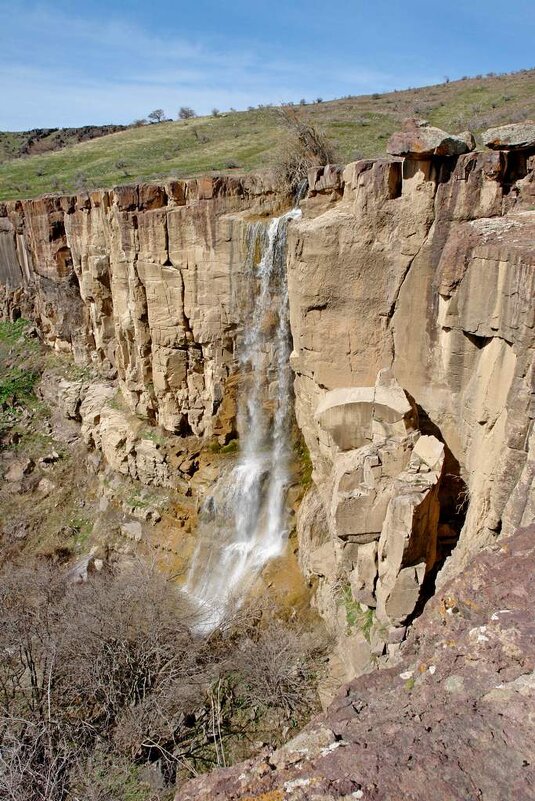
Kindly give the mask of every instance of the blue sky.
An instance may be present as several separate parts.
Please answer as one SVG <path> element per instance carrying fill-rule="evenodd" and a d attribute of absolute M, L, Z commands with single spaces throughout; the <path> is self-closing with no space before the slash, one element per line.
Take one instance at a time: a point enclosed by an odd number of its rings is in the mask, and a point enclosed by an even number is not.
<path fill-rule="evenodd" d="M 431 0 L 255 0 L 79 0 L 0 0 L 0 131 L 113 122 L 128 123 L 160 106 L 173 118 L 181 105 L 190 105 L 199 113 L 208 113 L 214 106 L 222 109 L 293 100 L 336 97 L 428 84 L 479 73 L 511 71 L 535 65 L 535 0 L 450 0 L 444 3 Z"/>

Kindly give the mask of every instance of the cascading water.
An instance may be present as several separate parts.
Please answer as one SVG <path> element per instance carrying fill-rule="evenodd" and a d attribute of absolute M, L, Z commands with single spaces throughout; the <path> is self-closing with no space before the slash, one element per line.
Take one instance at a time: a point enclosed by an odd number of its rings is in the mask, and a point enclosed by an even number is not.
<path fill-rule="evenodd" d="M 266 562 L 282 552 L 287 534 L 285 500 L 289 474 L 289 426 L 291 403 L 290 337 L 288 315 L 288 292 L 286 278 L 286 234 L 289 221 L 301 217 L 301 210 L 295 208 L 283 216 L 273 219 L 267 227 L 259 222 L 249 228 L 247 263 L 249 278 L 257 287 L 253 311 L 245 325 L 240 361 L 245 379 L 239 402 L 238 425 L 241 449 L 237 464 L 221 476 L 201 510 L 198 529 L 198 542 L 184 589 L 200 606 L 199 631 L 209 632 L 222 621 L 230 604 L 238 602 Z M 262 254 L 259 264 L 255 266 L 255 255 L 260 245 Z"/>

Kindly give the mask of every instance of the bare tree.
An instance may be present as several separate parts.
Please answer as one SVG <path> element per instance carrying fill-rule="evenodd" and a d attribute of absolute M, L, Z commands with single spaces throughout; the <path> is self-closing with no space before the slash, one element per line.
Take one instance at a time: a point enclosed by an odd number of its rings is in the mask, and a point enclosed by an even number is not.
<path fill-rule="evenodd" d="M 178 116 L 179 120 L 185 120 L 193 118 L 197 116 L 195 111 L 190 107 L 183 106 L 179 109 Z"/>
<path fill-rule="evenodd" d="M 307 176 L 308 171 L 311 167 L 325 165 L 336 160 L 334 148 L 325 135 L 311 124 L 303 120 L 296 109 L 289 107 L 284 107 L 277 110 L 280 124 L 285 128 L 287 135 L 278 153 L 275 169 L 278 181 L 288 190 L 294 192 L 298 186 Z"/>
<path fill-rule="evenodd" d="M 153 123 L 159 123 L 165 120 L 165 113 L 163 109 L 156 109 L 149 114 L 148 115 L 148 119 Z"/>
<path fill-rule="evenodd" d="M 276 743 L 284 726 L 304 721 L 316 705 L 315 689 L 324 645 L 320 635 L 274 620 L 272 611 L 260 608 L 240 610 L 207 639 L 194 634 L 195 615 L 184 596 L 162 575 L 138 562 L 117 573 L 91 574 L 86 583 L 72 584 L 59 568 L 37 563 L 24 567 L 8 566 L 0 574 L 0 797 L 15 801 L 65 801 L 66 797 L 120 801 L 103 778 L 113 771 L 131 773 L 132 766 L 157 765 L 164 785 L 173 786 L 178 776 L 189 776 L 215 765 L 229 764 L 235 747 L 243 756 L 243 741 L 254 741 L 257 715 L 265 715 Z M 244 716 L 244 707 L 260 711 Z"/>

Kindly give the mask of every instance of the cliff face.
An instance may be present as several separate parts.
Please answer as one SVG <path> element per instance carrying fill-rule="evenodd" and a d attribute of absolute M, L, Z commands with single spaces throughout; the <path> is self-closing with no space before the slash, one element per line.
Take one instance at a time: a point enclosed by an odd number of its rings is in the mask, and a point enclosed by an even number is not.
<path fill-rule="evenodd" d="M 411 129 L 394 139 L 393 158 L 312 170 L 302 217 L 289 222 L 287 265 L 296 418 L 312 460 L 312 483 L 297 511 L 300 568 L 314 591 L 314 603 L 337 635 L 323 700 L 329 701 L 343 681 L 375 667 L 415 663 L 419 640 L 429 631 L 429 660 L 439 665 L 433 632 L 436 617 L 459 609 L 448 588 L 463 595 L 463 569 L 469 586 L 465 617 L 485 627 L 501 604 L 517 610 L 519 600 L 495 598 L 485 570 L 509 573 L 495 561 L 511 547 L 494 544 L 535 517 L 534 351 L 535 331 L 535 132 L 526 144 L 500 132 L 488 140 L 494 151 L 474 152 L 470 135 L 449 137 L 436 129 Z M 268 182 L 257 179 L 209 178 L 125 187 L 84 195 L 0 204 L 0 309 L 4 318 L 32 317 L 49 346 L 97 369 L 98 382 L 62 380 L 49 387 L 69 418 L 78 420 L 85 443 L 103 455 L 111 500 L 117 492 L 114 475 L 173 494 L 175 512 L 164 522 L 152 508 L 140 518 L 153 528 L 151 539 L 184 566 L 195 545 L 193 530 L 200 501 L 224 470 L 207 443 L 222 448 L 236 435 L 236 387 L 240 380 L 238 344 L 252 306 L 253 283 L 244 279 L 251 255 L 251 221 L 268 218 L 290 204 Z M 284 754 L 254 768 L 272 778 L 259 783 L 259 792 L 280 794 L 309 780 L 286 764 Z M 327 757 L 345 738 L 346 705 L 338 703 L 334 725 L 315 730 L 313 759 Z M 123 503 L 115 521 L 124 536 L 137 542 L 145 535 L 135 503 Z M 370 786 L 382 798 L 376 775 L 328 787 L 329 799 Z M 478 672 L 473 698 L 507 703 L 509 690 L 494 698 L 488 672 Z M 231 785 L 207 784 L 223 798 L 238 798 L 245 791 L 241 775 L 230 773 Z M 444 693 L 462 692 L 462 685 L 445 656 Z M 378 696 L 394 674 L 387 670 L 365 687 Z M 407 629 L 436 590 L 442 599 L 429 605 L 405 645 Z M 474 629 L 462 624 L 460 653 L 467 655 Z M 478 586 L 490 595 L 487 607 L 472 612 Z M 372 699 L 366 738 L 383 706 Z M 504 633 L 503 662 L 517 660 Z M 106 500 L 99 525 L 102 532 L 110 529 Z M 524 693 L 521 673 L 511 671 L 511 682 Z M 396 788 L 400 769 L 394 748 L 392 769 Z M 489 547 L 499 553 L 477 560 L 476 552 Z M 359 746 L 358 722 L 349 742 Z M 102 457 L 95 458 L 92 469 L 98 473 Z M 124 509 L 137 520 L 124 523 Z M 346 770 L 333 760 L 333 771 Z"/>
<path fill-rule="evenodd" d="M 287 265 L 297 420 L 313 460 L 313 484 L 299 510 L 300 561 L 305 575 L 317 586 L 316 605 L 339 633 L 338 657 L 331 666 L 337 681 L 368 669 L 378 655 L 394 659 L 407 626 L 437 585 L 459 571 L 478 549 L 532 520 L 534 459 L 533 402 L 535 187 L 533 147 L 468 153 L 468 138 L 454 137 L 452 154 L 438 148 L 410 152 L 410 134 L 402 138 L 407 157 L 352 163 L 342 172 L 333 166 L 312 171 L 301 220 L 289 224 Z M 49 344 L 99 368 L 107 383 L 117 379 L 133 419 L 107 405 L 115 391 L 110 386 L 94 387 L 78 399 L 86 440 L 103 451 L 109 464 L 139 480 L 172 487 L 173 461 L 150 439 L 137 448 L 130 441 L 134 417 L 146 418 L 174 434 L 173 449 L 217 436 L 223 446 L 235 430 L 235 377 L 239 370 L 236 343 L 251 305 L 245 289 L 244 264 L 249 222 L 289 204 L 268 183 L 255 179 L 209 178 L 121 188 L 75 197 L 53 197 L 0 205 L 0 299 L 5 316 L 32 316 Z M 196 468 L 188 460 L 185 475 L 189 482 Z"/>
<path fill-rule="evenodd" d="M 235 338 L 247 306 L 239 288 L 242 284 L 245 243 L 243 212 L 270 214 L 279 200 L 268 186 L 256 180 L 206 179 L 124 187 L 77 197 L 48 197 L 41 199 L 0 205 L 0 296 L 7 316 L 20 312 L 35 319 L 47 342 L 59 350 L 72 351 L 78 362 L 96 363 L 107 377 L 117 377 L 132 412 L 153 419 L 165 429 L 184 434 L 211 435 L 213 419 L 223 400 L 225 384 L 234 367 Z"/>
<path fill-rule="evenodd" d="M 339 647 L 340 675 L 362 670 L 374 649 L 374 631 L 393 653 L 401 634 L 383 627 L 401 628 L 438 583 L 457 573 L 480 547 L 534 519 L 533 473 L 534 469 L 533 388 L 535 265 L 534 159 L 503 151 L 445 157 L 412 155 L 410 159 L 352 163 L 342 173 L 313 172 L 304 217 L 291 231 L 288 261 L 297 418 L 313 458 L 315 485 L 300 508 L 298 526 L 302 543 L 301 558 L 306 574 L 319 578 L 318 603 L 326 617 L 341 619 L 336 594 L 341 582 L 350 582 L 352 597 L 376 610 L 378 621 L 356 649 L 354 634 Z M 397 396 L 400 386 L 412 406 L 403 409 Z M 415 429 L 427 436 L 414 445 Z M 445 448 L 441 462 L 437 438 Z M 449 556 L 437 579 L 435 572 Z"/>

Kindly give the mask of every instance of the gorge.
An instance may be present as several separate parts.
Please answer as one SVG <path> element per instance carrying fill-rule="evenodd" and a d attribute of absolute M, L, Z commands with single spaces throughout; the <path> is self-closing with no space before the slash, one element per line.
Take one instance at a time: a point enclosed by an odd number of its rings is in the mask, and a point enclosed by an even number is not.
<path fill-rule="evenodd" d="M 535 333 L 535 122 L 489 131 L 479 151 L 469 133 L 454 136 L 414 120 L 389 141 L 389 157 L 310 169 L 306 194 L 297 210 L 268 175 L 177 180 L 0 204 L 0 306 L 4 319 L 30 319 L 46 344 L 87 371 L 49 383 L 46 392 L 80 429 L 89 453 L 88 474 L 107 477 L 91 534 L 100 551 L 145 547 L 205 610 L 199 629 L 207 632 L 220 622 L 235 591 L 261 593 L 285 571 L 274 557 L 297 553 L 302 583 L 333 636 L 327 676 L 319 688 L 327 719 L 314 723 L 294 760 L 291 744 L 248 766 L 193 780 L 176 798 L 239 799 L 380 798 L 406 767 L 395 750 L 381 767 L 381 741 L 359 731 L 349 738 L 345 699 L 379 707 L 382 693 L 400 694 L 384 683 L 405 674 L 411 699 L 433 691 L 416 683 L 440 662 L 433 644 L 452 620 L 464 641 L 486 635 L 486 615 L 510 609 L 514 632 L 502 636 L 501 666 L 468 676 L 451 664 L 441 680 L 484 697 L 497 692 L 500 670 L 511 684 L 533 681 L 535 650 L 526 644 L 521 659 L 515 649 L 530 627 L 518 598 L 528 599 L 534 544 L 524 530 L 535 518 L 534 350 Z M 529 798 L 534 777 L 525 718 L 517 733 L 506 732 L 516 757 L 507 766 L 479 731 L 470 735 L 481 753 L 476 767 L 464 763 L 453 798 Z M 442 770 L 453 747 L 467 735 L 460 725 L 445 728 L 444 742 L 416 749 L 413 799 L 426 798 L 426 762 Z M 117 498 L 126 481 L 173 499 L 173 514 L 160 514 L 156 501 L 140 507 Z M 492 575 L 510 586 L 509 561 L 517 561 L 516 594 L 496 596 Z M 464 629 L 463 579 L 473 594 Z M 339 754 L 358 755 L 357 779 Z M 428 653 L 421 675 L 407 660 Z M 523 690 L 515 701 L 525 716 L 529 697 Z M 291 611 L 293 595 L 284 583 L 280 591 Z M 6 454 L 2 466 L 7 472 L 16 460 Z M 410 716 L 425 715 L 415 700 Z M 357 748 L 369 736 L 368 755 Z M 6 512 L 4 537 L 12 529 Z M 484 793 L 474 795 L 472 777 Z M 486 759 L 488 778 L 479 775 Z M 468 669 L 479 669 L 474 655 Z"/>

